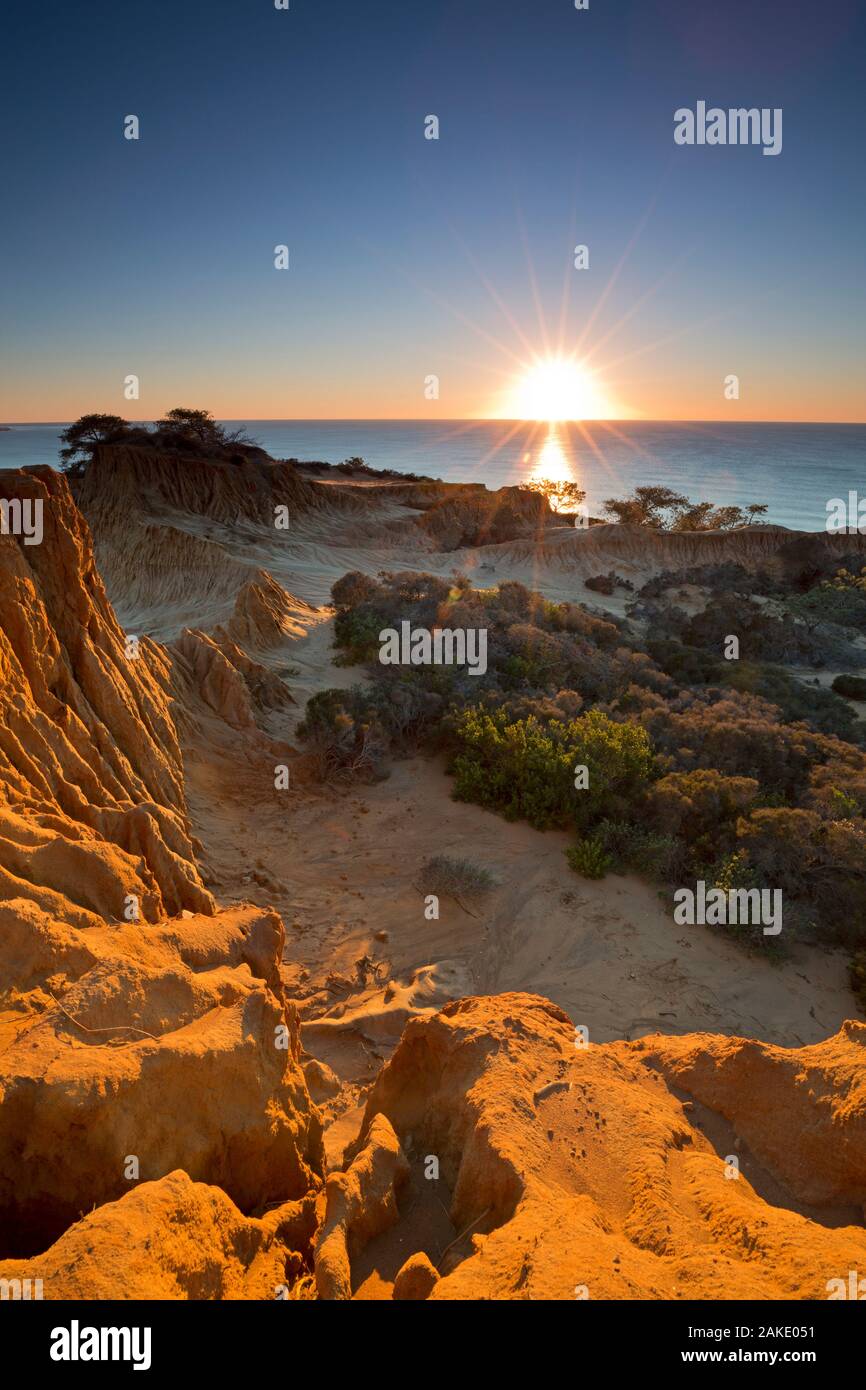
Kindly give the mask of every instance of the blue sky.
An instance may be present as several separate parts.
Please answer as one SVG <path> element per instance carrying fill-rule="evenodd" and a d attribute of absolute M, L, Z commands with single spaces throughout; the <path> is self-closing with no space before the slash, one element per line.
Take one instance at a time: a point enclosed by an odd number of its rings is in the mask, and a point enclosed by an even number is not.
<path fill-rule="evenodd" d="M 463 417 L 495 412 L 533 356 L 580 350 L 623 414 L 676 418 L 865 419 L 864 177 L 866 13 L 851 0 L 820 4 L 693 0 L 592 0 L 584 13 L 569 0 L 471 0 L 425 4 L 298 0 L 281 12 L 269 1 L 67 5 L 50 1 L 7 20 L 2 108 L 4 209 L 0 304 L 3 327 L 0 419 L 66 419 L 95 408 L 150 419 L 175 403 L 207 406 L 219 417 Z M 702 99 L 715 106 L 782 107 L 784 145 L 776 159 L 755 148 L 681 148 L 673 143 L 673 111 Z M 133 372 L 142 382 L 139 402 L 123 401 L 123 379 Z M 721 383 L 728 372 L 740 377 L 740 400 L 726 403 Z M 590 270 L 573 270 L 572 247 L 590 246 Z M 140 116 L 141 140 L 123 139 L 123 117 Z M 290 246 L 291 270 L 274 270 L 273 247 Z M 439 116 L 440 140 L 424 140 L 424 117 Z M 440 377 L 439 400 L 423 396 L 428 374 Z M 559 333 L 565 284 L 570 302 Z"/>

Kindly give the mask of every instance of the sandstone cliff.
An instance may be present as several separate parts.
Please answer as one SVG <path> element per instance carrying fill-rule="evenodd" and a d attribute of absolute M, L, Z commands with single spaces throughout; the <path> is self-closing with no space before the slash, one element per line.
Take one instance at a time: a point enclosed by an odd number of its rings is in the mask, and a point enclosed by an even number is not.
<path fill-rule="evenodd" d="M 0 495 L 40 501 L 45 524 L 41 545 L 11 535 L 0 536 L 0 1170 L 0 1220 L 4 1255 L 34 1253 L 61 1236 L 84 1213 L 180 1168 L 194 1180 L 218 1184 L 244 1213 L 314 1194 L 321 1182 L 321 1126 L 301 1072 L 297 1012 L 285 997 L 279 971 L 285 935 L 278 915 L 250 907 L 219 913 L 201 879 L 186 811 L 171 654 L 144 636 L 132 644 L 116 618 L 95 567 L 89 532 L 59 475 L 43 470 L 0 474 Z"/>

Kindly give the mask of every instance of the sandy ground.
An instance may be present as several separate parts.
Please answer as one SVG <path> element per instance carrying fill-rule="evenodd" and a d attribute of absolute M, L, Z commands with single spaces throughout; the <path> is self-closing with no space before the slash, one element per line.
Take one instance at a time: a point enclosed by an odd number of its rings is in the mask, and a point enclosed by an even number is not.
<path fill-rule="evenodd" d="M 746 953 L 716 930 L 675 925 L 656 888 L 633 877 L 609 876 L 597 882 L 580 879 L 566 863 L 567 834 L 539 831 L 450 798 L 451 780 L 438 762 L 419 758 L 397 763 L 386 782 L 342 790 L 273 791 L 270 769 L 241 758 L 230 766 L 187 752 L 188 792 L 195 832 L 205 844 L 207 862 L 221 866 L 207 881 L 221 903 L 249 900 L 278 908 L 287 926 L 284 980 L 300 1010 L 306 1050 L 331 1068 L 340 1085 L 335 1095 L 320 1097 L 328 1162 L 335 1167 L 358 1130 L 368 1089 L 396 1044 L 409 1017 L 439 1008 L 451 998 L 516 990 L 540 993 L 562 1006 L 593 1042 L 700 1031 L 752 1037 L 790 1047 L 822 1040 L 861 1012 L 848 986 L 847 955 L 798 944 L 780 964 Z M 496 876 L 495 890 L 465 906 L 443 896 L 437 920 L 428 920 L 417 884 L 420 867 L 434 854 L 469 857 Z M 423 1208 L 417 1220 L 436 1223 L 442 1211 Z M 386 1265 L 400 1253 L 389 1248 L 380 1254 Z M 365 1296 L 377 1297 L 373 1273 Z"/>
<path fill-rule="evenodd" d="M 388 780 L 370 786 L 332 791 L 262 792 L 263 780 L 254 766 L 238 766 L 222 783 L 218 802 L 204 760 L 191 761 L 189 791 L 196 832 L 205 843 L 208 862 L 221 865 L 213 885 L 221 899 L 275 903 L 287 922 L 286 974 L 307 1026 L 316 1032 L 316 1055 L 335 1033 L 361 1032 L 377 1053 L 394 1045 L 410 1012 L 438 1007 L 450 997 L 524 989 L 549 996 L 589 1031 L 590 1040 L 633 1039 L 647 1033 L 708 1031 L 751 1036 L 791 1047 L 824 1039 L 858 1011 L 847 985 L 845 954 L 798 945 L 780 965 L 750 954 L 707 927 L 676 927 L 657 889 L 631 876 L 588 881 L 576 876 L 565 861 L 566 833 L 543 833 L 450 798 L 451 780 L 437 761 L 416 758 L 396 763 Z M 439 920 L 428 920 L 417 883 L 421 866 L 433 854 L 469 857 L 493 873 L 498 887 L 470 905 L 442 897 Z"/>

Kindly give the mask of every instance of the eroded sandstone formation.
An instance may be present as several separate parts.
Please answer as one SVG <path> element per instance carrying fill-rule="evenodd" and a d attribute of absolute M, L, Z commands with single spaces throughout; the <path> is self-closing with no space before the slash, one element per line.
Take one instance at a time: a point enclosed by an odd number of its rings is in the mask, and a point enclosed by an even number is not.
<path fill-rule="evenodd" d="M 143 636 L 132 644 L 115 617 L 94 564 L 89 533 L 60 475 L 43 469 L 0 475 L 1 495 L 41 502 L 44 530 L 41 544 L 27 545 L 19 535 L 0 536 L 0 1169 L 1 1255 L 30 1254 L 45 1248 L 87 1213 L 179 1168 L 197 1182 L 217 1184 L 246 1214 L 315 1193 L 321 1185 L 321 1126 L 301 1071 L 297 1014 L 279 979 L 285 932 L 277 914 L 246 906 L 220 913 L 201 881 L 186 815 L 182 764 L 173 711 L 171 654 Z"/>
<path fill-rule="evenodd" d="M 866 1264 L 862 1181 L 866 1170 L 866 1026 L 854 1023 L 821 1045 L 793 1050 L 704 1035 L 582 1047 L 570 1019 L 554 1005 L 535 996 L 513 994 L 456 1001 L 430 1019 L 414 1019 L 371 1092 L 358 1148 L 384 1114 L 418 1166 L 438 1158 L 443 1198 L 450 1194 L 451 1222 L 463 1238 L 445 1260 L 431 1299 L 669 1299 L 827 1299 L 828 1282 Z M 718 1110 L 695 1110 L 698 1097 Z"/>
<path fill-rule="evenodd" d="M 117 1201 L 99 1207 L 69 1229 L 46 1253 L 30 1259 L 0 1262 L 0 1278 L 30 1282 L 31 1297 L 39 1280 L 44 1299 L 170 1300 L 274 1299 L 296 1297 L 310 1279 L 306 1272 L 316 1217 L 314 1196 L 279 1205 L 261 1218 L 245 1218 L 220 1187 L 194 1182 L 183 1171 L 174 1171 L 158 1181 L 145 1182 Z"/>
<path fill-rule="evenodd" d="M 45 531 L 41 544 L 29 546 L 13 535 L 0 535 L 0 889 L 4 897 L 30 900 L 49 914 L 69 911 L 80 926 L 124 920 L 130 895 L 137 899 L 140 916 L 149 921 L 184 909 L 212 913 L 215 905 L 201 883 L 186 819 L 180 751 L 170 707 L 170 667 L 165 652 L 149 639 L 121 630 L 94 563 L 89 533 L 61 477 L 48 468 L 0 474 L 0 497 L 27 497 L 41 504 Z"/>

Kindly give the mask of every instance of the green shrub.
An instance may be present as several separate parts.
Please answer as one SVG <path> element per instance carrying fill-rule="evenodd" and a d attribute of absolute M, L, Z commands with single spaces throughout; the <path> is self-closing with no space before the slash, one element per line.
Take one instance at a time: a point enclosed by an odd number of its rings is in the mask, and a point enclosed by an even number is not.
<path fill-rule="evenodd" d="M 610 866 L 616 872 L 633 871 L 658 881 L 667 881 L 674 877 L 683 857 L 682 847 L 673 836 L 632 823 L 605 819 L 596 828 L 594 838 L 609 860 Z"/>
<path fill-rule="evenodd" d="M 807 593 L 791 596 L 786 601 L 786 605 L 791 612 L 808 620 L 831 623 L 864 631 L 866 627 L 866 575 L 856 576 L 843 569 L 838 571 L 834 579 L 821 582 L 810 589 Z"/>
<path fill-rule="evenodd" d="M 833 680 L 831 688 L 838 694 L 844 697 L 856 700 L 866 700 L 866 679 L 859 677 L 845 674 L 841 674 Z"/>
<path fill-rule="evenodd" d="M 759 887 L 758 880 L 745 852 L 741 850 L 730 854 L 725 857 L 716 873 L 712 886 L 718 888 L 727 893 L 733 890 Z"/>
<path fill-rule="evenodd" d="M 334 644 L 342 650 L 334 663 L 338 665 L 357 665 L 377 658 L 381 647 L 379 634 L 387 625 L 378 613 L 362 609 L 338 610 L 334 624 Z"/>
<path fill-rule="evenodd" d="M 611 867 L 611 861 L 595 838 L 580 840 L 566 851 L 566 858 L 571 868 L 582 877 L 589 879 L 602 879 Z"/>
<path fill-rule="evenodd" d="M 491 712 L 471 705 L 455 720 L 455 734 L 459 749 L 451 767 L 455 777 L 454 799 L 474 802 L 495 810 L 512 820 L 524 818 L 538 830 L 575 824 L 581 830 L 604 816 L 621 814 L 638 800 L 652 773 L 653 757 L 647 731 L 635 724 L 617 723 L 596 709 L 566 723 L 554 720 L 544 726 L 533 716 L 512 722 L 502 707 Z M 579 789 L 575 785 L 575 770 L 582 765 L 588 769 L 588 787 Z"/>
<path fill-rule="evenodd" d="M 362 719 L 358 702 L 362 692 L 329 689 L 318 693 L 308 702 L 304 720 L 298 729 L 316 760 L 319 776 L 324 780 L 348 775 L 369 778 L 377 775 L 386 749 L 381 731 L 371 721 Z"/>

